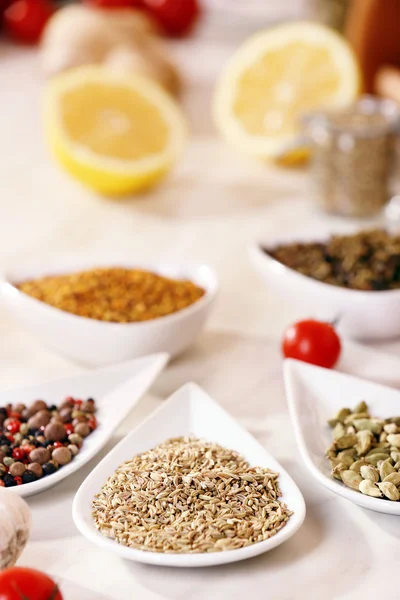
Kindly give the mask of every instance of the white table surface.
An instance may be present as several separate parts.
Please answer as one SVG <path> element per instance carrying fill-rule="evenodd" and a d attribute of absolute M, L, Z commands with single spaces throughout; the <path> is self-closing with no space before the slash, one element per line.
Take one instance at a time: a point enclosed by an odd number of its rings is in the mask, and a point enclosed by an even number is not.
<path fill-rule="evenodd" d="M 0 47 L 0 268 L 56 258 L 66 254 L 106 260 L 110 255 L 133 259 L 207 262 L 217 270 L 221 284 L 220 298 L 205 334 L 194 349 L 170 366 L 121 430 L 119 436 L 181 384 L 190 379 L 200 382 L 275 453 L 302 488 L 308 505 L 308 516 L 302 529 L 291 541 L 270 553 L 244 563 L 201 571 L 181 571 L 129 564 L 96 548 L 78 534 L 70 515 L 72 496 L 90 467 L 50 491 L 28 500 L 34 517 L 34 532 L 19 564 L 44 569 L 62 581 L 66 600 L 86 600 L 106 598 L 141 600 L 221 600 L 247 597 L 280 600 L 320 598 L 369 599 L 390 591 L 389 583 L 398 582 L 397 564 L 400 557 L 399 520 L 359 509 L 315 486 L 297 458 L 282 390 L 278 339 L 286 323 L 305 314 L 290 298 L 285 302 L 270 293 L 249 266 L 245 245 L 257 237 L 304 227 L 341 226 L 343 221 L 319 214 L 308 200 L 307 172 L 281 170 L 250 161 L 225 144 L 214 132 L 209 109 L 214 82 L 221 65 L 241 40 L 262 24 L 261 19 L 229 18 L 218 12 L 206 19 L 196 37 L 172 47 L 186 80 L 183 102 L 191 124 L 192 136 L 182 164 L 160 188 L 143 198 L 125 202 L 110 202 L 94 196 L 63 174 L 48 157 L 41 135 L 40 109 L 41 75 L 36 51 L 4 45 Z M 41 347 L 33 337 L 23 331 L 0 310 L 0 387 L 5 388 L 76 373 L 81 369 Z M 301 1 L 265 2 L 265 23 L 301 14 Z M 386 346 L 396 353 L 400 347 L 394 343 Z"/>

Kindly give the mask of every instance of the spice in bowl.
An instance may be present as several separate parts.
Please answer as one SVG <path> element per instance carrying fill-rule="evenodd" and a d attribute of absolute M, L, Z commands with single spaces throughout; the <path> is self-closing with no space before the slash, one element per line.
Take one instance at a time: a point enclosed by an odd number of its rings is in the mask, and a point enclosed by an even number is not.
<path fill-rule="evenodd" d="M 271 249 L 264 248 L 265 253 L 286 266 L 304 275 L 325 283 L 350 289 L 365 291 L 380 291 L 400 289 L 400 235 L 392 236 L 384 230 L 375 229 L 368 231 L 364 231 L 353 235 L 339 236 L 333 236 L 325 242 L 295 243 L 281 245 Z"/>
<path fill-rule="evenodd" d="M 118 323 L 128 323 L 152 320 L 172 314 L 190 306 L 204 296 L 205 290 L 191 281 L 171 279 L 152 272 L 138 269 L 114 268 L 98 268 L 96 269 L 62 275 L 49 276 L 16 284 L 16 288 L 34 298 L 61 310 L 79 316 L 102 321 Z"/>
<path fill-rule="evenodd" d="M 281 495 L 278 482 L 279 474 L 260 467 L 251 467 L 242 456 L 217 444 L 194 438 L 181 437 L 169 440 L 123 463 L 107 481 L 92 502 L 92 514 L 96 528 L 104 535 L 123 545 L 145 551 L 169 553 L 197 553 L 225 551 L 241 548 L 270 538 L 283 528 L 293 513 L 278 499 Z"/>
<path fill-rule="evenodd" d="M 400 501 L 400 416 L 382 419 L 371 416 L 367 405 L 363 400 L 352 410 L 343 407 L 328 423 L 333 430 L 333 436 L 334 440 L 325 453 L 332 467 L 332 477 L 342 482 L 348 487 L 371 497 L 394 501 Z"/>
<path fill-rule="evenodd" d="M 79 453 L 85 438 L 95 430 L 97 426 L 95 401 L 90 398 L 85 401 L 68 396 L 59 406 L 49 405 L 42 400 L 37 400 L 29 406 L 20 403 L 13 405 L 9 404 L 0 408 L 0 487 L 11 487 L 36 481 L 45 476 L 55 473 L 58 469 L 72 461 L 74 457 Z"/>

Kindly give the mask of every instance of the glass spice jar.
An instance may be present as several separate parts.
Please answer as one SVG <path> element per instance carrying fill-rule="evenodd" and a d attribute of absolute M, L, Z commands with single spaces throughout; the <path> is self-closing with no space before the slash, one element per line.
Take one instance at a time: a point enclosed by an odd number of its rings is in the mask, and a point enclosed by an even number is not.
<path fill-rule="evenodd" d="M 309 17 L 313 20 L 315 20 L 340 32 L 344 31 L 346 19 L 351 0 L 308 0 L 307 5 Z"/>
<path fill-rule="evenodd" d="M 396 160 L 395 136 L 400 126 L 400 110 L 397 104 L 390 100 L 381 100 L 373 97 L 365 96 L 349 108 L 334 112 L 318 112 L 303 118 L 304 131 L 312 145 L 311 176 L 315 201 L 326 211 L 346 216 L 363 217 L 374 215 L 388 202 L 391 196 L 391 184 Z"/>

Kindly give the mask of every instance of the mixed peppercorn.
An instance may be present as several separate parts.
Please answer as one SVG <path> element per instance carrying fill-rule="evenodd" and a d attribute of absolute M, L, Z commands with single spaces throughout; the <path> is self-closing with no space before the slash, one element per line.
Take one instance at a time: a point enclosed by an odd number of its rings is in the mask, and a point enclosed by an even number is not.
<path fill-rule="evenodd" d="M 0 487 L 10 487 L 33 482 L 43 477 L 54 473 L 63 466 L 69 463 L 80 450 L 84 440 L 97 426 L 95 401 L 90 398 L 85 401 L 71 397 L 67 397 L 60 406 L 48 405 L 42 400 L 37 400 L 28 407 L 23 404 L 7 405 L 0 408 Z"/>

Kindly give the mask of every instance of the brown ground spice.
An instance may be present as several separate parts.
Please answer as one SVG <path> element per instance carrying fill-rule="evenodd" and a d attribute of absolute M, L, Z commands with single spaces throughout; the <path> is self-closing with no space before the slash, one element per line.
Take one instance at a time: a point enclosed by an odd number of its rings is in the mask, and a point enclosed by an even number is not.
<path fill-rule="evenodd" d="M 51 276 L 23 282 L 15 286 L 21 291 L 39 300 L 64 311 L 80 316 L 103 321 L 123 323 L 151 320 L 177 312 L 193 304 L 205 294 L 205 290 L 190 281 L 180 281 L 167 278 L 145 270 L 118 268 L 100 268 L 71 274 Z"/>
<path fill-rule="evenodd" d="M 333 236 L 324 243 L 296 243 L 278 246 L 272 249 L 263 248 L 265 252 L 278 261 L 304 275 L 323 282 L 334 285 L 356 290 L 388 290 L 400 288 L 400 235 L 392 236 L 384 230 L 377 229 L 346 236 Z"/>

